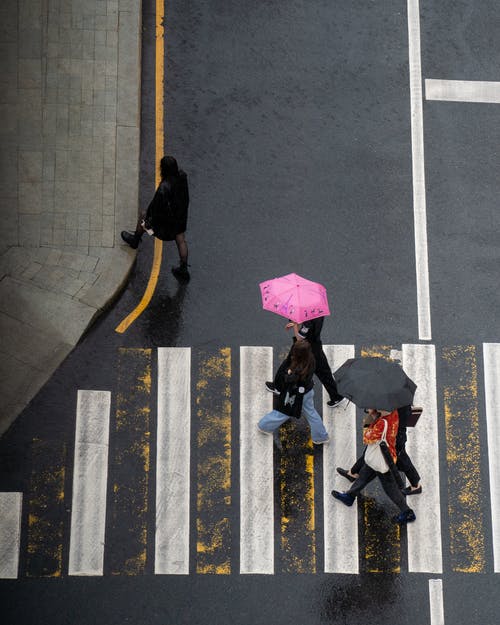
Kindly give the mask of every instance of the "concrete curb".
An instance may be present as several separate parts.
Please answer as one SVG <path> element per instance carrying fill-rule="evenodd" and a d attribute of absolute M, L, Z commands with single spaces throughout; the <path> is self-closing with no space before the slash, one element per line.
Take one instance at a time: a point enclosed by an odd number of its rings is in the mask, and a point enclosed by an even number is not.
<path fill-rule="evenodd" d="M 84 0 L 76 6 L 66 2 L 60 11 L 52 11 L 50 3 L 22 0 L 0 10 L 17 33 L 15 42 L 8 28 L 3 30 L 1 43 L 11 51 L 1 66 L 17 62 L 17 80 L 12 76 L 11 90 L 2 101 L 7 122 L 2 133 L 2 168 L 0 191 L 4 221 L 15 225 L 0 249 L 0 390 L 3 399 L 0 417 L 0 434 L 5 432 L 68 355 L 91 324 L 123 288 L 135 261 L 136 252 L 121 243 L 120 231 L 137 220 L 139 180 L 142 3 L 131 0 Z M 23 106 L 29 88 L 30 106 Z M 31 204 L 26 201 L 27 192 L 35 199 Z M 29 143 L 26 131 L 28 125 L 32 134 Z"/>

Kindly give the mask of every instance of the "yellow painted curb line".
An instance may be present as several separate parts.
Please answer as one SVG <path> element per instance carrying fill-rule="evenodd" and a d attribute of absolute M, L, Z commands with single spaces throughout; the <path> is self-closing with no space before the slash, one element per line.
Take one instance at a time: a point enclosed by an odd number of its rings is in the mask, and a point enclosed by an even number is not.
<path fill-rule="evenodd" d="M 159 165 L 164 153 L 164 34 L 164 0 L 156 0 L 156 26 L 155 65 L 155 149 L 155 185 L 158 186 L 160 181 Z M 160 239 L 155 238 L 154 257 L 151 272 L 145 292 L 139 304 L 114 330 L 119 333 L 124 333 L 127 329 L 142 313 L 149 304 L 155 291 L 161 266 L 163 243 Z"/>

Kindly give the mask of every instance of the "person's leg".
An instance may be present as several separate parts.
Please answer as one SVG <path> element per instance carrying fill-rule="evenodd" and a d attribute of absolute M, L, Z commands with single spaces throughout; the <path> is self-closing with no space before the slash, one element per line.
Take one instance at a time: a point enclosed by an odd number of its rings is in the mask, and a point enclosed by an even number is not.
<path fill-rule="evenodd" d="M 350 488 L 347 493 L 353 496 L 357 496 L 377 475 L 377 473 L 367 465 L 363 464 L 360 470 L 358 478 L 354 482 Z"/>
<path fill-rule="evenodd" d="M 397 484 L 392 473 L 389 471 L 385 473 L 377 473 L 383 488 L 388 497 L 392 500 L 399 509 L 403 512 L 410 510 L 405 498 Z"/>
<path fill-rule="evenodd" d="M 359 477 L 359 473 L 361 468 L 364 464 L 364 452 L 356 461 L 352 467 L 348 470 L 339 467 L 335 468 L 338 473 L 350 481 L 353 482 Z"/>
<path fill-rule="evenodd" d="M 121 238 L 129 245 L 134 249 L 137 248 L 142 236 L 145 231 L 142 225 L 142 222 L 145 216 L 141 215 L 138 220 L 134 233 L 126 231 L 121 231 Z"/>
<path fill-rule="evenodd" d="M 315 374 L 325 388 L 329 396 L 331 401 L 336 402 L 341 400 L 344 398 L 337 392 L 337 386 L 333 377 L 331 369 L 321 344 L 316 344 L 312 344 L 312 350 L 316 361 Z"/>
<path fill-rule="evenodd" d="M 258 423 L 258 429 L 266 433 L 271 433 L 279 427 L 283 423 L 289 419 L 290 417 L 276 410 L 273 410 L 262 417 Z"/>
<path fill-rule="evenodd" d="M 177 246 L 180 262 L 179 267 L 172 267 L 172 273 L 177 279 L 185 281 L 189 280 L 190 276 L 188 269 L 188 248 L 187 243 L 185 237 L 185 233 L 180 233 L 175 236 L 175 241 Z"/>
<path fill-rule="evenodd" d="M 319 414 L 314 407 L 314 391 L 312 389 L 304 395 L 302 409 L 310 426 L 313 443 L 320 444 L 329 440 L 328 433 Z"/>
<path fill-rule="evenodd" d="M 404 447 L 398 451 L 398 454 L 396 466 L 400 471 L 404 472 L 410 483 L 412 490 L 416 490 L 420 488 L 420 476 L 407 453 Z"/>

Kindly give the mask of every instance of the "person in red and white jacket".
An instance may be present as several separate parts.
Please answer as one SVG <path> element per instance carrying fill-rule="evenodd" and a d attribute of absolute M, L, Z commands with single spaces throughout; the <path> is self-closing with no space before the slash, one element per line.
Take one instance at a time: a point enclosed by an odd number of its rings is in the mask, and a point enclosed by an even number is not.
<path fill-rule="evenodd" d="M 356 497 L 366 486 L 369 482 L 378 477 L 385 492 L 400 510 L 399 514 L 394 516 L 392 520 L 401 526 L 416 519 L 414 511 L 407 505 L 406 500 L 390 470 L 384 473 L 377 472 L 365 463 L 360 469 L 359 476 L 353 483 L 350 489 L 346 492 L 332 491 L 332 496 L 348 506 L 352 506 Z M 396 438 L 398 430 L 399 419 L 397 410 L 390 412 L 369 408 L 368 413 L 368 422 L 363 433 L 363 441 L 367 446 L 380 442 L 387 422 L 387 430 L 385 436 L 390 453 L 394 462 L 397 462 L 396 445 Z"/>

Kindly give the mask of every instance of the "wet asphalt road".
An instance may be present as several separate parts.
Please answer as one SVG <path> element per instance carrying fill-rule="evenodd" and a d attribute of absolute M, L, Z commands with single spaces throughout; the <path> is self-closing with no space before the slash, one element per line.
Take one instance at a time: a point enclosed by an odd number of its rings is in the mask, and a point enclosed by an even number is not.
<path fill-rule="evenodd" d="M 113 330 L 141 298 L 151 267 L 152 241 L 145 237 L 129 285 L 0 442 L 1 490 L 24 490 L 34 469 L 33 439 L 49 441 L 44 454 L 61 453 L 71 459 L 76 389 L 115 389 L 117 350 L 121 347 L 191 346 L 194 350 L 212 350 L 223 346 L 270 345 L 279 351 L 289 345 L 282 320 L 260 310 L 258 283 L 266 278 L 294 271 L 323 283 L 328 289 L 333 315 L 324 323 L 324 343 L 364 345 L 418 343 L 413 223 L 406 2 L 342 2 L 200 2 L 169 2 L 167 7 L 166 148 L 189 174 L 191 201 L 188 235 L 192 281 L 181 288 L 168 270 L 177 258 L 174 244 L 165 245 L 160 283 L 149 307 L 123 336 Z M 313 574 L 279 574 L 269 577 L 230 575 L 153 576 L 150 555 L 145 575 L 92 578 L 29 579 L 26 559 L 21 558 L 21 579 L 1 582 L 2 607 L 8 624 L 159 623 L 264 625 L 268 623 L 343 624 L 391 623 L 428 625 L 428 578 L 443 578 L 446 624 L 495 625 L 500 605 L 500 585 L 489 558 L 482 573 L 454 572 L 447 534 L 443 534 L 443 575 L 368 573 L 352 576 Z M 437 347 L 499 341 L 498 251 L 500 171 L 500 105 L 424 102 L 424 117 L 430 281 L 433 342 Z M 500 80 L 497 63 L 500 53 L 500 12 L 495 2 L 421 2 L 422 72 L 425 79 Z M 153 190 L 154 23 L 151 0 L 144 1 L 142 206 L 146 205 Z M 234 396 L 238 393 L 236 369 L 231 383 Z M 482 475 L 487 476 L 487 457 L 481 457 Z M 491 552 L 491 535 L 486 535 L 486 552 Z M 485 518 L 489 513 L 486 491 L 483 506 Z M 237 504 L 231 520 L 238 527 Z M 68 523 L 69 509 L 59 512 Z M 442 457 L 442 476 L 448 470 Z M 70 474 L 64 480 L 70 492 Z"/>

